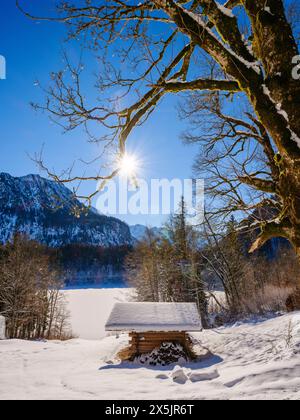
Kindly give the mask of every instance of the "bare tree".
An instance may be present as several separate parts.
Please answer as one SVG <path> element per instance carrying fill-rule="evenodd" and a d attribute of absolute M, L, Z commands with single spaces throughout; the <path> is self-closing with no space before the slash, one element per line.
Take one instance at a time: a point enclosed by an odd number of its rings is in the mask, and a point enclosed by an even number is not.
<path fill-rule="evenodd" d="M 130 284 L 136 288 L 137 294 L 138 301 L 151 301 L 153 302 L 161 300 L 161 289 L 160 285 L 161 279 L 159 266 L 160 266 L 159 238 L 153 234 L 151 230 L 147 229 L 144 239 L 138 243 L 133 252 L 128 255 L 126 263 L 127 278 Z"/>
<path fill-rule="evenodd" d="M 243 184 L 243 191 L 258 191 L 261 197 L 256 197 L 255 206 L 261 206 L 266 197 L 275 196 L 277 213 L 267 221 L 257 221 L 261 231 L 251 247 L 253 252 L 273 236 L 287 237 L 300 257 L 300 109 L 298 105 L 300 90 L 300 82 L 294 76 L 294 57 L 299 53 L 295 31 L 286 15 L 288 8 L 284 0 L 229 0 L 221 6 L 216 0 L 144 0 L 140 1 L 110 0 L 84 0 L 73 5 L 66 0 L 58 5 L 59 15 L 52 18 L 56 21 L 65 22 L 69 29 L 70 38 L 80 38 L 100 56 L 103 70 L 98 78 L 97 88 L 103 98 L 98 104 L 90 102 L 81 91 L 80 82 L 81 67 L 74 67 L 67 63 L 68 72 L 53 73 L 53 83 L 47 94 L 47 102 L 41 108 L 48 111 L 68 130 L 95 123 L 108 129 L 108 134 L 101 139 L 110 144 L 115 144 L 118 155 L 125 152 L 126 142 L 135 127 L 143 123 L 157 107 L 165 95 L 189 91 L 198 92 L 205 91 L 227 93 L 222 97 L 227 101 L 231 99 L 237 108 L 241 97 L 247 102 L 250 110 L 241 118 L 227 118 L 225 124 L 230 126 L 237 135 L 220 136 L 226 143 L 227 155 L 233 156 L 237 147 L 249 150 L 246 161 L 259 149 L 268 168 L 249 171 L 249 165 L 240 161 L 242 171 L 228 173 L 224 181 L 230 190 L 221 190 L 221 194 L 231 195 L 233 210 L 245 210 L 252 202 L 237 194 L 237 187 Z M 105 181 L 117 173 L 117 169 L 106 175 L 58 177 L 48 170 L 50 176 L 63 182 L 90 179 Z M 206 58 L 213 60 L 217 69 L 217 77 L 207 73 Z M 132 104 L 124 108 L 120 105 L 124 99 Z M 257 143 L 254 151 L 250 145 L 250 139 Z M 218 182 L 222 183 L 222 173 Z"/>
<path fill-rule="evenodd" d="M 249 263 L 243 254 L 242 245 L 242 241 L 240 241 L 235 229 L 235 222 L 233 219 L 227 224 L 226 229 L 220 233 L 212 224 L 210 220 L 206 219 L 206 223 L 202 232 L 204 243 L 201 253 L 203 261 L 204 276 L 208 285 L 208 289 L 213 291 L 217 288 L 217 284 L 221 285 L 225 295 L 226 307 L 232 317 L 243 312 L 243 300 L 246 294 L 244 278 L 246 274 Z"/>
<path fill-rule="evenodd" d="M 60 291 L 61 284 L 59 272 L 51 267 L 49 257 L 44 247 L 18 234 L 14 237 L 13 242 L 6 245 L 2 248 L 0 258 L 0 314 L 4 315 L 7 321 L 7 337 L 11 338 L 28 339 L 52 338 L 61 339 L 65 338 L 65 334 L 69 335 L 69 329 L 68 320 L 65 303 L 62 295 Z"/>

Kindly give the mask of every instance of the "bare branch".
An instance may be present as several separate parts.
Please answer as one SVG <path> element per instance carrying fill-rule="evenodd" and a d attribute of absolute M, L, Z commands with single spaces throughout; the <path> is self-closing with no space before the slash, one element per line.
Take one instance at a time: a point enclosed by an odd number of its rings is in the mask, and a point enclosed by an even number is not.
<path fill-rule="evenodd" d="M 231 92 L 237 92 L 241 90 L 237 82 L 224 80 L 197 79 L 199 80 L 195 80 L 188 82 L 183 82 L 170 80 L 160 85 L 165 91 L 176 93 L 174 92 L 178 92 L 192 90 L 208 90 L 217 91 L 221 90 Z"/>

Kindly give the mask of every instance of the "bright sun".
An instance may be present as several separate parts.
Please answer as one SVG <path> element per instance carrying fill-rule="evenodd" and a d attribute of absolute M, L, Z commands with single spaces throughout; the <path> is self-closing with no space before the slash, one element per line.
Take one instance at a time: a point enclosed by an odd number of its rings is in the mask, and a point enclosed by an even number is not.
<path fill-rule="evenodd" d="M 119 167 L 121 175 L 130 177 L 131 176 L 135 176 L 138 169 L 138 161 L 136 157 L 136 156 L 125 153 L 120 159 L 119 162 Z"/>

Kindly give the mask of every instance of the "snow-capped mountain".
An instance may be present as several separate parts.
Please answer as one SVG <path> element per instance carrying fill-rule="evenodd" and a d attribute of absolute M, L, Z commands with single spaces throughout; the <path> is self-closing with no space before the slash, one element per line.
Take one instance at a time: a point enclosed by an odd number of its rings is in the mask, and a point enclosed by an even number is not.
<path fill-rule="evenodd" d="M 146 234 L 147 229 L 148 229 L 145 225 L 138 224 L 130 226 L 130 230 L 131 234 L 134 239 L 134 240 L 139 241 L 143 240 Z M 152 227 L 150 228 L 149 228 L 153 235 L 157 236 L 161 236 L 163 233 L 163 229 L 161 228 L 156 227 Z"/>
<path fill-rule="evenodd" d="M 18 178 L 5 173 L 0 173 L 0 242 L 4 243 L 10 240 L 15 232 L 21 232 L 38 241 L 51 247 L 58 247 L 71 244 L 79 244 L 110 247 L 109 246 L 131 245 L 132 239 L 129 228 L 125 223 L 117 219 L 99 214 L 93 210 L 87 210 L 75 218 L 73 208 L 82 208 L 82 204 L 74 198 L 72 192 L 63 185 L 43 178 L 37 175 L 30 175 Z"/>

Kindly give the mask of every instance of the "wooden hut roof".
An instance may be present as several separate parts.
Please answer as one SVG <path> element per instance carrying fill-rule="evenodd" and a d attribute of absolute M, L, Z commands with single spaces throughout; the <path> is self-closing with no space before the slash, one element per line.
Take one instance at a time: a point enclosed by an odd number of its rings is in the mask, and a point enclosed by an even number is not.
<path fill-rule="evenodd" d="M 116 303 L 113 309 L 105 327 L 107 331 L 137 331 L 135 332 L 160 331 L 200 331 L 202 327 L 196 304 L 192 303 L 163 303 L 135 302 L 133 303 Z"/>

